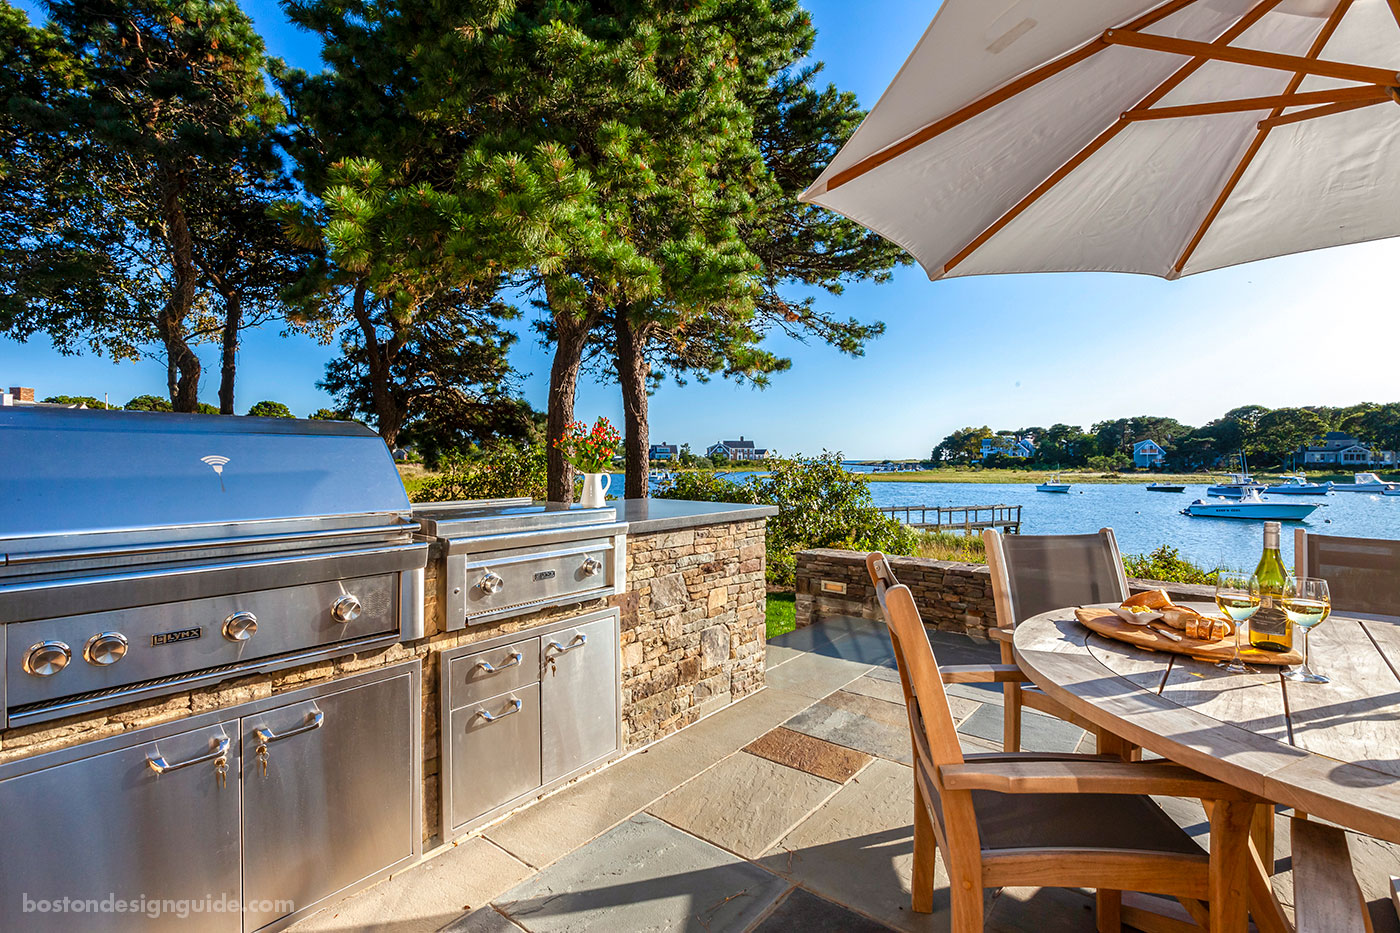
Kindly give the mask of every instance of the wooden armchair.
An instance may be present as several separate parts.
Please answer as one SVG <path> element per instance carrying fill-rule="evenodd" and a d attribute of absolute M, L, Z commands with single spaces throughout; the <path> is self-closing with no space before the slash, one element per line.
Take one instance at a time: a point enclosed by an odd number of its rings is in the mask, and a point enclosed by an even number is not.
<path fill-rule="evenodd" d="M 1105 528 L 1093 535 L 1003 535 L 991 528 L 983 532 L 998 624 L 991 634 L 1000 644 L 1002 663 L 1015 664 L 1010 644 L 1015 626 L 1025 619 L 1060 607 L 1123 601 L 1129 594 L 1121 557 L 1112 529 Z M 1098 736 L 1098 751 L 1131 758 L 1137 750 L 1074 713 L 1033 686 L 1009 680 L 1004 685 L 1004 748 L 1008 751 L 1020 751 L 1022 710 L 1026 706 L 1072 723 Z"/>
<path fill-rule="evenodd" d="M 1400 601 L 1400 541 L 1325 535 L 1310 535 L 1301 527 L 1295 530 L 1295 573 L 1300 576 L 1318 577 L 1327 580 L 1333 609 L 1340 614 L 1378 616 L 1396 620 Z"/>
<path fill-rule="evenodd" d="M 914 849 L 912 909 L 931 913 L 936 848 L 941 848 L 951 884 L 952 930 L 962 933 L 983 929 L 984 888 L 1006 886 L 1089 887 L 1097 890 L 1099 931 L 1121 930 L 1123 890 L 1175 896 L 1191 915 L 1213 932 L 1246 930 L 1249 859 L 1248 831 L 1257 798 L 1174 764 L 1131 762 L 1094 756 L 999 753 L 963 756 L 944 688 L 945 682 L 1023 682 L 1025 678 L 1014 665 L 938 667 L 910 589 L 897 582 L 884 555 L 876 552 L 866 560 L 888 626 L 907 707 L 914 752 Z M 1195 797 L 1207 801 L 1212 838 L 1209 856 L 1149 798 L 1149 794 Z"/>

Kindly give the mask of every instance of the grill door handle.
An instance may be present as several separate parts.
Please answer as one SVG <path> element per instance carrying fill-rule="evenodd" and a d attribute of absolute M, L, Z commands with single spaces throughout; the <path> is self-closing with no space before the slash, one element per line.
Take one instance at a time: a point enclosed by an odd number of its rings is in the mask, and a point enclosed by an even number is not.
<path fill-rule="evenodd" d="M 226 755 L 230 745 L 230 739 L 224 735 L 215 740 L 215 748 L 205 755 L 184 761 L 171 764 L 161 755 L 147 757 L 147 764 L 156 774 L 162 774 L 206 762 L 213 761 Z"/>
<path fill-rule="evenodd" d="M 324 712 L 315 709 L 309 716 L 307 722 L 303 725 L 286 732 L 279 734 L 268 728 L 259 728 L 255 729 L 255 735 L 259 742 L 265 745 L 318 729 L 322 726 L 324 719 Z"/>
<path fill-rule="evenodd" d="M 494 715 L 484 709 L 479 709 L 476 714 L 487 722 L 493 722 L 514 714 L 520 712 L 523 706 L 523 701 L 517 698 L 511 700 L 512 708 L 503 713 Z"/>
<path fill-rule="evenodd" d="M 521 664 L 523 659 L 523 654 L 517 651 L 509 655 L 509 660 L 498 667 L 493 665 L 488 661 L 484 660 L 479 661 L 476 666 L 483 671 L 487 673 L 495 673 Z"/>
<path fill-rule="evenodd" d="M 565 653 L 584 646 L 587 642 L 587 635 L 583 633 L 578 633 L 569 645 L 565 646 L 556 641 L 551 641 L 548 647 L 558 653 Z"/>

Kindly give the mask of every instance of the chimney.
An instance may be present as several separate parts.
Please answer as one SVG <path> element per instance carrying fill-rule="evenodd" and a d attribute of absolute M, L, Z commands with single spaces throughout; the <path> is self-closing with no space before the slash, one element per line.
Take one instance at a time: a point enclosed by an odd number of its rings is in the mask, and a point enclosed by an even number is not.
<path fill-rule="evenodd" d="M 16 402 L 35 402 L 35 390 L 30 387 L 10 387 L 9 392 L 13 397 Z"/>

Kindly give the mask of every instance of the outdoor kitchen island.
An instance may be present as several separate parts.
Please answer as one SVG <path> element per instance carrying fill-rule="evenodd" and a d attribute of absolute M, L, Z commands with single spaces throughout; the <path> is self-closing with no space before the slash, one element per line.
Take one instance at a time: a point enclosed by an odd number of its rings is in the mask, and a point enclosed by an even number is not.
<path fill-rule="evenodd" d="M 191 929 L 179 906 L 202 912 L 199 930 L 275 930 L 430 854 L 481 823 L 761 688 L 764 674 L 764 524 L 772 509 L 702 503 L 619 503 L 602 511 L 495 503 L 496 508 L 570 522 L 569 512 L 595 511 L 583 524 L 605 534 L 574 548 L 550 545 L 550 529 L 529 554 L 494 554 L 501 578 L 512 582 L 512 556 L 538 581 L 571 564 L 589 598 L 460 619 L 444 613 L 446 548 L 424 532 L 405 540 L 411 524 L 427 530 L 399 491 L 378 492 L 394 470 L 381 441 L 353 426 L 323 427 L 309 441 L 265 420 L 65 412 L 33 437 L 76 439 L 57 477 L 87 483 L 64 541 L 45 534 L 39 513 L 12 520 L 37 492 L 0 487 L 11 522 L 4 542 L 10 556 L 0 591 L 7 614 L 0 749 L 0 929 Z M 503 769 L 516 775 L 496 799 L 445 824 L 443 753 L 467 728 L 510 726 L 513 742 L 480 742 L 465 758 L 475 770 L 457 784 L 472 790 Z M 168 459 L 143 486 L 112 465 L 113 491 L 93 468 L 115 417 Z M 274 522 L 256 512 L 276 488 L 311 482 L 321 519 L 297 518 L 297 535 L 267 534 Z M 81 917 L 52 910 L 57 900 L 113 900 L 128 900 L 128 913 Z M 122 505 L 123 537 L 79 542 L 75 529 L 102 528 L 105 495 Z M 526 704 L 559 691 L 582 669 L 585 688 L 531 721 Z M 351 456 L 357 473 L 338 472 L 318 455 L 335 451 Z M 131 540 L 129 514 L 144 507 L 150 528 Z M 589 742 L 574 742 L 569 717 L 584 714 Z M 234 501 L 256 525 L 234 528 Z M 58 487 L 42 493 L 50 511 L 64 500 Z"/>

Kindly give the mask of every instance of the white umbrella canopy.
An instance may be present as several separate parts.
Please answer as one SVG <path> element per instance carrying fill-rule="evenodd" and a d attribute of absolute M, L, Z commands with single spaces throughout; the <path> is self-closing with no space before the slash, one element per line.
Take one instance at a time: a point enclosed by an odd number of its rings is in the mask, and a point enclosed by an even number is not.
<path fill-rule="evenodd" d="M 1129 271 L 1172 278 L 1273 256 L 1400 235 L 1400 0 L 945 0 L 928 30 L 865 121 L 801 199 L 841 213 L 906 248 L 934 279 L 956 275 L 1056 271 Z"/>

